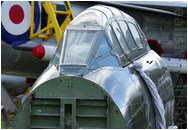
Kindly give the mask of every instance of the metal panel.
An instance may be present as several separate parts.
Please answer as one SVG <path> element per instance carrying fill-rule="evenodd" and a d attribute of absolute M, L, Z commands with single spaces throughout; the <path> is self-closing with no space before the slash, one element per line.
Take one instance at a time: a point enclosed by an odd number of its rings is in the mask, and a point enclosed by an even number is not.
<path fill-rule="evenodd" d="M 31 121 L 30 128 L 36 128 L 41 129 L 45 128 L 52 129 L 61 128 L 59 127 L 60 109 L 60 100 L 58 99 L 51 99 L 35 98 L 33 95 L 31 98 L 31 104 L 30 113 Z"/>
<path fill-rule="evenodd" d="M 100 129 L 103 128 L 107 128 L 107 105 L 106 100 L 92 99 L 78 99 L 77 102 L 77 115 L 76 113 L 77 127 L 75 128 L 96 128 Z"/>
<path fill-rule="evenodd" d="M 130 75 L 130 70 L 127 68 L 124 69 L 119 67 L 104 67 L 92 72 L 86 76 L 84 77 L 98 84 L 105 89 L 112 98 L 120 110 L 122 115 L 124 116 L 124 120 L 126 125 L 126 128 L 155 128 L 154 120 L 153 115 L 153 108 L 151 102 L 150 97 L 144 83 L 140 77 L 139 76 L 138 77 L 136 72 L 132 70 L 132 72 Z"/>
<path fill-rule="evenodd" d="M 105 89 L 112 98 L 120 110 L 124 117 L 127 128 L 138 128 L 138 123 L 140 128 L 155 128 L 154 120 L 153 115 L 153 108 L 149 93 L 143 81 L 136 71 L 132 68 L 132 64 L 131 64 L 124 68 L 108 66 L 110 67 L 103 67 L 96 70 L 92 72 L 85 76 L 85 78 L 94 82 L 98 84 Z M 160 58 L 155 52 L 151 51 L 147 54 L 138 60 L 143 63 L 143 69 L 148 76 L 153 80 L 158 89 L 160 95 L 162 99 L 166 109 L 166 120 L 168 120 L 167 125 L 168 126 L 172 125 L 173 121 L 173 113 L 170 112 L 174 110 L 173 109 L 174 99 L 173 88 L 171 79 L 170 74 L 161 58 Z"/>
<path fill-rule="evenodd" d="M 92 82 L 82 78 L 76 77 L 60 77 L 55 79 L 50 80 L 40 85 L 35 89 L 32 92 L 26 99 L 22 105 L 20 110 L 16 116 L 13 128 L 101 128 L 125 128 L 124 119 L 116 105 L 108 94 L 98 85 Z M 25 121 L 22 120 L 25 119 Z"/>

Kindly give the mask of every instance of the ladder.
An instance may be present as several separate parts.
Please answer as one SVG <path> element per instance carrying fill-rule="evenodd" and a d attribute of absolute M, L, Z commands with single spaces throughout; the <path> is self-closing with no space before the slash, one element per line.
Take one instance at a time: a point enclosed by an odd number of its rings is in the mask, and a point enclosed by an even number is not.
<path fill-rule="evenodd" d="M 52 4 L 52 1 L 45 1 L 42 5 L 46 12 L 48 16 L 47 22 L 47 26 L 43 28 L 35 33 L 34 32 L 35 27 L 34 18 L 34 1 L 31 1 L 31 23 L 30 32 L 30 36 L 29 38 L 31 39 L 35 37 L 44 38 L 42 39 L 47 40 L 55 36 L 56 36 L 57 44 L 58 45 L 62 36 L 63 33 L 66 27 L 71 21 L 74 17 L 71 7 L 70 3 L 67 1 L 63 1 L 64 5 L 66 11 L 60 11 L 56 10 L 56 4 Z M 63 14 L 67 16 L 61 25 L 58 24 L 57 18 L 57 14 Z M 55 31 L 55 33 L 53 33 L 53 28 Z"/>

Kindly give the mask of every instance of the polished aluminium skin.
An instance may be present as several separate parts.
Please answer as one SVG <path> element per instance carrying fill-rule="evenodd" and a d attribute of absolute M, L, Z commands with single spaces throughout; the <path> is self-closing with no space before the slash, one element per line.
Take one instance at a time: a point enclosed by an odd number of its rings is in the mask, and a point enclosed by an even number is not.
<path fill-rule="evenodd" d="M 100 86 L 115 104 L 120 112 L 124 123 L 117 128 L 156 128 L 155 123 L 153 107 L 150 94 L 145 83 L 133 66 L 132 62 L 136 61 L 140 62 L 144 65 L 142 69 L 151 79 L 157 87 L 165 108 L 166 127 L 173 125 L 174 92 L 172 82 L 169 71 L 167 69 L 163 61 L 154 51 L 150 50 L 144 35 L 139 26 L 133 18 L 121 11 L 115 8 L 106 6 L 99 5 L 97 6 L 93 6 L 77 16 L 67 27 L 54 56 L 49 66 L 36 82 L 30 92 L 27 98 L 23 104 L 23 106 L 28 106 L 29 98 L 36 93 L 40 96 L 37 90 L 41 90 L 45 85 L 49 86 L 50 82 L 55 81 L 60 78 L 60 79 L 65 80 L 72 77 L 73 78 L 81 77 L 86 82 L 90 81 Z M 19 120 L 23 117 L 21 112 L 17 114 L 16 121 L 14 128 L 18 128 Z M 63 91 L 60 99 L 64 98 Z M 49 93 L 49 97 L 53 96 Z M 59 84 L 58 83 L 53 85 L 55 86 Z M 92 93 L 89 90 L 88 93 Z M 110 112 L 113 112 L 111 108 Z"/>

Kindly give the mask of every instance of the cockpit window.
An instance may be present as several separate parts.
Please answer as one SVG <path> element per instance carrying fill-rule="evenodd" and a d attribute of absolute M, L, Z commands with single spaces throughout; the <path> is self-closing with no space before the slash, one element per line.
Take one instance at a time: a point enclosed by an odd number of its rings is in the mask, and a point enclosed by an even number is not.
<path fill-rule="evenodd" d="M 112 44 L 112 45 L 116 52 L 119 57 L 123 57 L 124 55 L 123 51 L 120 45 L 119 44 L 118 40 L 114 32 L 115 31 L 113 31 L 111 26 L 109 26 L 107 31 L 108 33 L 108 35 Z"/>
<path fill-rule="evenodd" d="M 87 58 L 95 40 L 97 35 L 97 32 L 95 31 L 72 31 L 72 30 L 67 32 L 67 41 L 65 42 L 64 49 L 63 48 L 64 52 L 62 62 L 62 63 L 71 64 L 85 64 L 87 60 Z"/>
<path fill-rule="evenodd" d="M 137 45 L 140 47 L 142 47 L 142 43 L 137 29 L 136 28 L 134 24 L 130 23 L 128 23 L 133 37 L 134 37 L 135 40 Z"/>
<path fill-rule="evenodd" d="M 129 46 L 130 50 L 133 50 L 137 47 L 131 34 L 126 23 L 124 22 L 126 21 L 119 21 L 120 25 L 120 26 L 122 29 L 124 35 L 127 43 Z"/>
<path fill-rule="evenodd" d="M 59 64 L 61 55 L 63 42 L 65 38 L 65 35 L 64 34 L 66 34 L 65 31 L 64 33 L 60 41 L 55 53 L 50 63 L 50 64 L 57 65 Z"/>
<path fill-rule="evenodd" d="M 111 47 L 110 47 L 106 37 L 104 35 L 102 39 L 99 47 L 96 54 L 96 57 L 98 57 L 110 51 L 111 49 Z"/>
<path fill-rule="evenodd" d="M 126 54 L 130 53 L 129 49 L 128 48 L 127 44 L 124 37 L 123 36 L 121 30 L 115 20 L 113 23 L 112 21 L 112 26 L 115 33 L 119 42 L 119 43 L 121 46 L 123 50 Z"/>

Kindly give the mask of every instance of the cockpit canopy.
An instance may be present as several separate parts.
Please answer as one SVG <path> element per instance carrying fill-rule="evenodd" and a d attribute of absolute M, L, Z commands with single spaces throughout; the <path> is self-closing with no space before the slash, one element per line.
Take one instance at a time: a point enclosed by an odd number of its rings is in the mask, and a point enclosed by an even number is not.
<path fill-rule="evenodd" d="M 71 65 L 90 66 L 89 64 L 95 64 L 95 66 L 103 66 L 118 65 L 124 67 L 132 61 L 142 56 L 148 52 L 149 48 L 146 40 L 144 35 L 136 21 L 132 17 L 125 13 L 113 7 L 105 6 L 101 5 L 97 5 L 89 8 L 80 14 L 68 25 L 60 42 L 56 53 L 52 62 L 59 59 L 58 64 L 63 65 L 65 70 L 65 66 L 69 65 L 69 69 Z M 102 56 L 105 61 L 97 63 Z M 108 57 L 108 60 L 105 60 L 105 56 Z M 115 63 L 111 63 L 112 60 Z"/>
<path fill-rule="evenodd" d="M 104 29 L 106 29 L 108 25 L 109 25 L 111 21 L 123 19 L 130 22 L 135 22 L 135 20 L 130 16 L 118 9 L 113 7 L 101 5 L 97 5 L 92 7 L 91 7 L 86 10 L 78 15 L 68 26 L 67 28 L 73 27 L 76 26 L 96 26 L 100 27 Z"/>
<path fill-rule="evenodd" d="M 64 53 L 62 59 L 62 63 L 71 64 L 86 64 L 87 58 L 91 50 L 95 40 L 96 40 L 97 34 L 97 32 L 95 31 L 85 31 L 73 30 L 69 30 L 67 33 L 68 37 L 66 43 L 64 44 L 66 44 L 64 48 Z"/>

